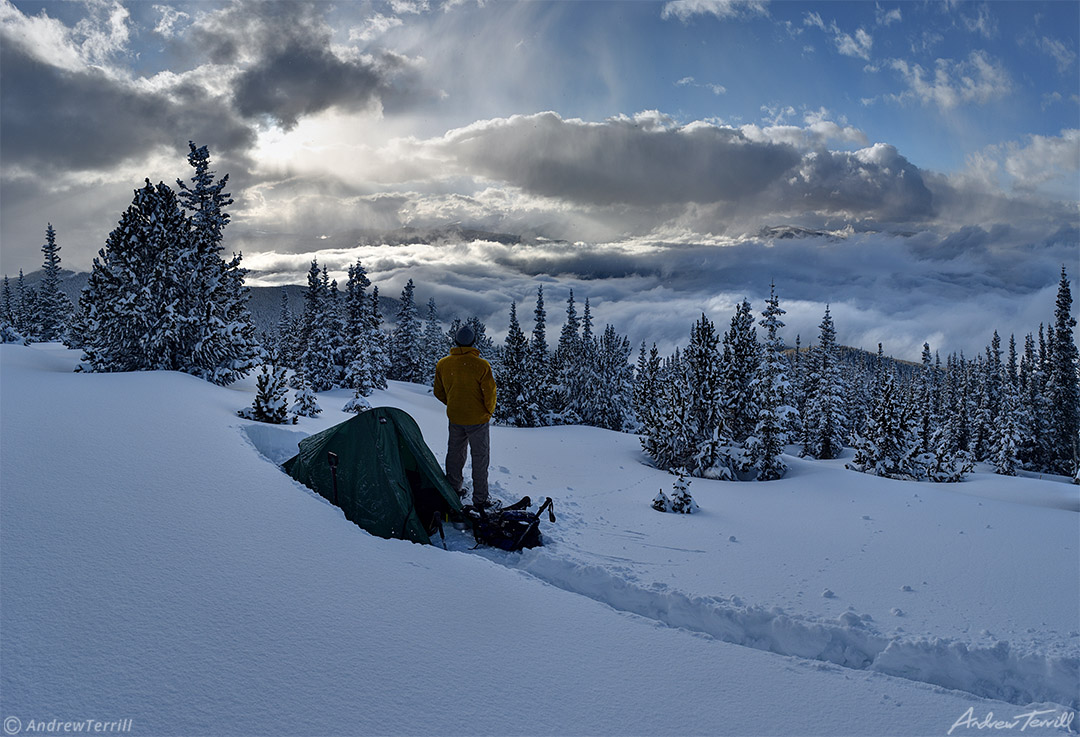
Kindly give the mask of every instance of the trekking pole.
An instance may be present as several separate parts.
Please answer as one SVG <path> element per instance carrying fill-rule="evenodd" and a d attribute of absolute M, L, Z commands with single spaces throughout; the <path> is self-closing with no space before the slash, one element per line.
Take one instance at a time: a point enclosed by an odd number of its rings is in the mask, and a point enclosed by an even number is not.
<path fill-rule="evenodd" d="M 512 551 L 519 551 L 523 542 L 533 529 L 537 527 L 541 516 L 544 510 L 547 509 L 549 515 L 549 519 L 553 524 L 556 520 L 553 510 L 553 500 L 548 496 L 545 501 L 538 510 L 529 524 L 516 541 Z"/>
<path fill-rule="evenodd" d="M 447 550 L 443 525 L 442 515 L 438 510 L 434 514 L 432 522 L 433 526 L 437 525 L 441 540 L 444 550 Z"/>
<path fill-rule="evenodd" d="M 328 463 L 331 470 L 333 485 L 333 503 L 338 507 L 338 486 L 337 477 L 338 455 L 332 452 L 328 452 Z"/>

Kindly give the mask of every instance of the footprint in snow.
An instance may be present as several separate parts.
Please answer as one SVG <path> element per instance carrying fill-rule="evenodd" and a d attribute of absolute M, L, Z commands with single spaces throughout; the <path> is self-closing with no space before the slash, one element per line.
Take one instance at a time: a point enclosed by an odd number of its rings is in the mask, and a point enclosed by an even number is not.
<path fill-rule="evenodd" d="M 831 589 L 825 588 L 821 594 L 822 598 L 827 598 L 831 599 L 836 598 L 836 595 Z"/>
<path fill-rule="evenodd" d="M 902 609 L 895 607 L 891 609 L 891 615 L 898 617 L 903 617 L 905 613 Z"/>
<path fill-rule="evenodd" d="M 901 591 L 906 592 L 912 592 L 915 590 L 909 585 L 903 585 L 900 589 Z"/>

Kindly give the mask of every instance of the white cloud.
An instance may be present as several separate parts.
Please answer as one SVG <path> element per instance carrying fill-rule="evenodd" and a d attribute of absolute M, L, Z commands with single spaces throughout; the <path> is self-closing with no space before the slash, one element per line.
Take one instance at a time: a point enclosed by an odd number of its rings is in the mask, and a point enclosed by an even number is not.
<path fill-rule="evenodd" d="M 969 31 L 980 35 L 987 39 L 992 39 L 998 36 L 998 21 L 991 13 L 989 4 L 983 3 L 977 7 L 975 15 L 971 16 L 961 13 L 961 21 L 965 28 Z"/>
<path fill-rule="evenodd" d="M 932 73 L 918 64 L 909 64 L 904 60 L 896 59 L 891 61 L 891 67 L 900 74 L 910 89 L 896 97 L 901 100 L 913 97 L 925 104 L 934 104 L 945 111 L 963 104 L 984 104 L 1009 94 L 1014 86 L 1004 66 L 982 51 L 973 51 L 966 60 L 938 59 Z"/>
<path fill-rule="evenodd" d="M 758 15 L 768 15 L 767 0 L 672 0 L 664 5 L 661 16 L 664 19 L 676 18 L 684 23 L 696 15 L 711 15 L 722 20 L 733 19 Z"/>
<path fill-rule="evenodd" d="M 154 32 L 167 38 L 175 38 L 180 32 L 178 27 L 191 19 L 190 15 L 171 6 L 159 5 L 154 5 L 152 8 L 160 14 L 160 18 Z"/>
<path fill-rule="evenodd" d="M 803 25 L 809 27 L 815 27 L 832 35 L 832 40 L 838 51 L 843 55 L 860 58 L 869 61 L 873 42 L 872 36 L 863 28 L 858 28 L 853 35 L 842 31 L 834 20 L 827 25 L 818 12 L 807 12 L 804 16 Z"/>
<path fill-rule="evenodd" d="M 728 90 L 723 85 L 712 83 L 698 83 L 693 76 L 688 76 L 682 78 L 675 82 L 675 86 L 690 87 L 694 87 L 707 89 L 717 96 L 725 94 Z"/>
<path fill-rule="evenodd" d="M 1059 72 L 1063 74 L 1075 65 L 1077 58 L 1076 52 L 1069 48 L 1063 43 L 1064 42 L 1044 36 L 1037 40 L 1037 47 L 1044 52 L 1049 55 L 1056 61 Z"/>
<path fill-rule="evenodd" d="M 841 31 L 834 26 L 834 38 L 838 51 L 843 55 L 861 58 L 866 60 L 870 60 L 870 52 L 873 44 L 873 40 L 869 33 L 862 28 L 857 29 L 853 37 Z"/>
<path fill-rule="evenodd" d="M 875 14 L 877 25 L 886 27 L 894 23 L 902 21 L 902 15 L 899 7 L 888 10 L 883 9 L 878 3 L 875 10 Z"/>
<path fill-rule="evenodd" d="M 403 25 L 404 21 L 400 17 L 377 14 L 365 20 L 364 25 L 350 29 L 349 34 L 350 42 L 360 41 L 365 43 L 385 34 L 389 30 Z"/>

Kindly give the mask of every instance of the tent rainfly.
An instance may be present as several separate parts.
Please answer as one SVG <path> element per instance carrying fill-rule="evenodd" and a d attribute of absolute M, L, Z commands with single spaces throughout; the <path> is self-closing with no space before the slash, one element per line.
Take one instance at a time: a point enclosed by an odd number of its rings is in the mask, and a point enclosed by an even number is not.
<path fill-rule="evenodd" d="M 380 537 L 404 539 L 429 544 L 435 516 L 461 511 L 462 505 L 424 439 L 416 421 L 405 412 L 396 408 L 380 407 L 362 413 L 342 423 L 307 438 L 299 443 L 299 453 L 284 463 L 283 468 L 291 476 L 341 508 L 347 518 L 371 533 Z M 336 492 L 329 456 L 332 452 L 338 458 Z"/>

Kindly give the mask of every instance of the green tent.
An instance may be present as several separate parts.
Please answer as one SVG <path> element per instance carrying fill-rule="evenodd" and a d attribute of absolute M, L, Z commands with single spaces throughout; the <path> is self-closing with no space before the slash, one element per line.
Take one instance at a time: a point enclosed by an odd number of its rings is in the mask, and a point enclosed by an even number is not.
<path fill-rule="evenodd" d="M 335 499 L 334 481 L 327 454 L 333 453 L 338 456 L 336 502 L 348 519 L 375 535 L 386 538 L 399 538 L 421 543 L 430 543 L 429 533 L 435 514 L 461 510 L 461 500 L 448 483 L 442 470 L 426 443 L 416 422 L 405 412 L 395 408 L 381 407 L 372 409 L 300 442 L 298 455 L 285 462 L 282 467 L 291 476 L 333 503 Z"/>

